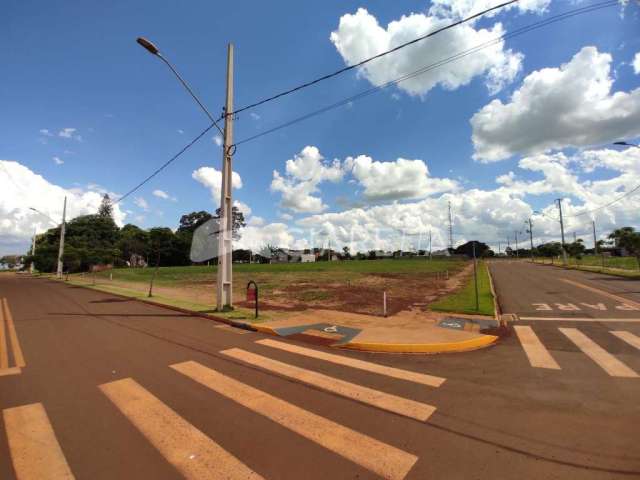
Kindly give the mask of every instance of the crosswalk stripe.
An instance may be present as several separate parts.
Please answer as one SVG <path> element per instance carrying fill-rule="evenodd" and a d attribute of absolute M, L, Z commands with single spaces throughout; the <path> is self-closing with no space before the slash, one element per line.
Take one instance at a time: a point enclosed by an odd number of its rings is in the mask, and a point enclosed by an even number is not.
<path fill-rule="evenodd" d="M 261 479 L 262 477 L 253 471 L 203 433 L 181 417 L 131 378 L 127 378 L 98 386 L 102 391 L 164 457 L 188 480 L 195 479 Z"/>
<path fill-rule="evenodd" d="M 383 392 L 342 380 L 275 360 L 237 348 L 233 348 L 220 352 L 226 355 L 263 369 L 277 373 L 357 401 L 385 410 L 422 421 L 427 420 L 434 412 L 436 408 L 430 405 Z"/>
<path fill-rule="evenodd" d="M 18 480 L 73 480 L 74 476 L 69 467 L 56 437 L 45 410 L 41 402 L 2 410 L 10 453 L 16 476 Z"/>
<path fill-rule="evenodd" d="M 514 329 L 532 367 L 560 370 L 561 368 L 541 342 L 530 326 L 513 326 Z"/>
<path fill-rule="evenodd" d="M 5 321 L 4 310 L 2 307 L 3 301 L 0 301 L 0 369 L 4 369 L 8 368 L 8 346 L 6 340 L 5 325 Z"/>
<path fill-rule="evenodd" d="M 627 331 L 611 331 L 612 334 L 636 348 L 640 350 L 640 338 L 632 333 Z"/>
<path fill-rule="evenodd" d="M 382 375 L 434 387 L 438 387 L 445 382 L 445 378 L 394 368 L 352 358 L 320 351 L 270 339 L 265 339 L 254 342 L 262 345 L 309 357 L 326 361 L 333 363 Z"/>
<path fill-rule="evenodd" d="M 197 382 L 253 411 L 258 413 L 339 455 L 389 480 L 402 480 L 417 461 L 416 456 L 360 433 L 273 396 L 267 393 L 242 383 L 193 361 L 170 365 L 175 370 L 189 377 Z"/>
<path fill-rule="evenodd" d="M 638 377 L 638 374 L 605 350 L 576 328 L 558 328 L 562 333 L 570 339 L 573 343 L 611 376 L 620 377 L 633 378 Z"/>
<path fill-rule="evenodd" d="M 12 348 L 14 357 L 15 365 L 16 366 L 21 368 L 26 366 L 26 363 L 18 339 L 12 315 L 8 305 L 8 301 L 5 297 L 3 300 L 5 316 L 7 324 L 8 333 Z"/>

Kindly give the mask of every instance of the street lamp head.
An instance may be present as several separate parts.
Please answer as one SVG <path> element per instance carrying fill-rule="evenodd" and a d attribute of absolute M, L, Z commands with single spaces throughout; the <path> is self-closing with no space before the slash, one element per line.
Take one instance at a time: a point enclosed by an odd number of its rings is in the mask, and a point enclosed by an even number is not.
<path fill-rule="evenodd" d="M 159 51 L 157 47 L 151 42 L 143 37 L 138 37 L 136 41 L 140 45 L 152 54 L 155 55 L 159 55 Z"/>
<path fill-rule="evenodd" d="M 35 208 L 31 207 L 29 207 L 29 209 L 37 212 L 37 210 Z"/>

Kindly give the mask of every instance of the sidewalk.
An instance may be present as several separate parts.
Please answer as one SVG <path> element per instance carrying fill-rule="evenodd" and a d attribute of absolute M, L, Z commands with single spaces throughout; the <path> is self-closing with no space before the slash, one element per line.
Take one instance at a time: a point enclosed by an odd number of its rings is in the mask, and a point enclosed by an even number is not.
<path fill-rule="evenodd" d="M 246 323 L 243 326 L 267 333 L 331 347 L 374 352 L 417 353 L 437 353 L 470 351 L 492 345 L 497 341 L 498 337 L 481 333 L 481 329 L 497 326 L 493 319 L 479 319 L 468 316 L 419 311 L 402 312 L 392 317 L 382 317 L 323 310 L 309 310 L 286 319 L 256 324 Z"/>
<path fill-rule="evenodd" d="M 212 311 L 207 306 L 160 296 L 149 299 L 143 292 L 107 285 L 94 285 L 72 280 L 65 284 L 87 288 L 189 314 L 199 316 L 241 328 L 293 339 L 327 347 L 374 352 L 405 353 L 419 353 L 428 354 L 470 351 L 494 345 L 500 337 L 480 332 L 498 326 L 498 322 L 492 318 L 414 309 L 387 317 L 317 309 L 288 313 L 275 320 L 271 314 L 261 320 L 252 321 L 252 310 L 242 309 L 220 314 Z"/>

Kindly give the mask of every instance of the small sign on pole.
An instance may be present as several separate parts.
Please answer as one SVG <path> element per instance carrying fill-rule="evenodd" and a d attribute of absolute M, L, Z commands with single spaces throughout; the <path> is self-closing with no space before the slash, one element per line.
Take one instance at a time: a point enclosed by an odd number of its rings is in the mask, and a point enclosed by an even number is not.
<path fill-rule="evenodd" d="M 255 318 L 259 317 L 258 316 L 259 310 L 258 289 L 258 285 L 254 280 L 250 280 L 247 285 L 246 298 L 247 302 L 255 301 Z M 250 287 L 253 285 L 253 288 Z"/>

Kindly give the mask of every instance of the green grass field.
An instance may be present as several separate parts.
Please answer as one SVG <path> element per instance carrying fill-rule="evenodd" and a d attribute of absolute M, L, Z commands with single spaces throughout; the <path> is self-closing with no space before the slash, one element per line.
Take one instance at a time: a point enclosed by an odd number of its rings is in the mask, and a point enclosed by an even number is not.
<path fill-rule="evenodd" d="M 437 289 L 436 276 L 442 278 L 443 274 L 454 275 L 462 269 L 467 262 L 456 259 L 415 259 L 360 260 L 328 262 L 284 264 L 234 264 L 233 289 L 234 303 L 241 307 L 250 305 L 245 301 L 247 284 L 251 279 L 259 285 L 261 304 L 267 309 L 283 311 L 300 311 L 310 308 L 320 308 L 364 314 L 377 314 L 381 313 L 383 294 L 387 295 L 389 315 L 412 308 L 416 304 L 423 304 Z M 154 282 L 154 295 L 205 305 L 215 302 L 216 266 L 189 266 L 185 267 L 160 267 Z M 95 284 L 138 291 L 142 294 L 148 291 L 155 268 L 120 268 L 100 272 L 95 275 Z M 94 279 L 92 274 L 74 274 L 71 280 L 93 284 Z"/>
<path fill-rule="evenodd" d="M 635 257 L 610 257 L 604 256 L 604 264 L 605 268 L 617 268 L 627 270 L 638 270 L 638 263 Z M 569 258 L 569 266 L 592 266 L 603 267 L 603 257 L 599 255 L 587 255 L 589 256 L 584 256 L 580 259 L 573 258 Z"/>
<path fill-rule="evenodd" d="M 494 310 L 493 296 L 491 292 L 488 268 L 485 262 L 478 262 L 478 281 L 479 303 L 479 310 L 475 309 L 475 288 L 473 275 L 470 276 L 465 286 L 458 291 L 433 303 L 430 307 L 432 310 L 470 314 L 480 314 L 493 316 Z"/>
<path fill-rule="evenodd" d="M 412 274 L 429 273 L 448 270 L 452 272 L 459 270 L 462 266 L 462 262 L 457 260 L 437 259 L 428 260 L 424 259 L 387 259 L 383 260 L 340 261 L 330 262 L 269 264 L 233 264 L 234 273 L 244 276 L 248 274 L 290 274 L 313 277 L 317 274 L 329 275 L 342 279 L 367 274 Z M 156 281 L 163 284 L 186 283 L 194 281 L 213 278 L 217 270 L 217 266 L 186 266 L 184 267 L 160 267 Z M 139 282 L 148 282 L 154 272 L 155 268 L 120 268 L 97 273 L 97 277 L 107 277 L 111 274 L 116 278 L 124 281 Z"/>

